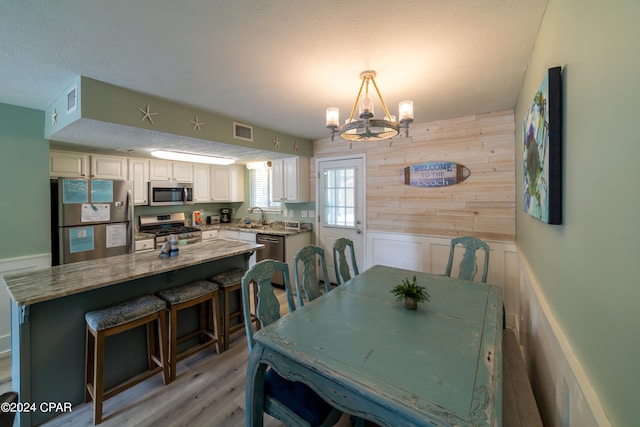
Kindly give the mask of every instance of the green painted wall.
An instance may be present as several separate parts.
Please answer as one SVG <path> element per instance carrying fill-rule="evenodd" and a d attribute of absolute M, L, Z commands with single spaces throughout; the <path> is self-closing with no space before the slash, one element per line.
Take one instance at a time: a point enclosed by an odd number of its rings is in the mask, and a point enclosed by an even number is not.
<path fill-rule="evenodd" d="M 0 259 L 47 253 L 50 253 L 50 224 L 49 165 L 49 143 L 44 138 L 44 112 L 0 103 L 0 183 L 0 224 L 2 224 L 2 243 L 0 247 Z"/>
<path fill-rule="evenodd" d="M 517 173 L 517 241 L 557 319 L 594 388 L 612 424 L 619 426 L 637 425 L 637 386 L 640 382 L 640 371 L 637 364 L 640 351 L 640 334 L 637 328 L 637 306 L 640 299 L 640 285 L 637 272 L 638 246 L 640 235 L 640 193 L 635 165 L 640 158 L 638 117 L 640 94 L 640 51 L 637 46 L 640 41 L 640 4 L 635 0 L 608 2 L 597 0 L 550 0 L 540 30 L 516 107 L 516 154 L 520 163 L 523 144 L 521 124 L 542 77 L 549 67 L 563 66 L 564 224 L 556 227 L 544 224 L 522 212 L 522 176 Z"/>

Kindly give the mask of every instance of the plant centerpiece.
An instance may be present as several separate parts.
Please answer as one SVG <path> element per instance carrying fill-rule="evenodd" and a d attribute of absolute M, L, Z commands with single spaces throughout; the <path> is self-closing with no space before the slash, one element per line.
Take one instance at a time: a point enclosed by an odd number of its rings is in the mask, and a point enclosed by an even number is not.
<path fill-rule="evenodd" d="M 396 285 L 391 289 L 391 293 L 395 296 L 398 301 L 404 300 L 404 307 L 410 310 L 416 310 L 419 302 L 430 301 L 430 296 L 425 287 L 418 285 L 415 274 L 411 282 L 408 278 L 403 279 L 401 284 Z"/>

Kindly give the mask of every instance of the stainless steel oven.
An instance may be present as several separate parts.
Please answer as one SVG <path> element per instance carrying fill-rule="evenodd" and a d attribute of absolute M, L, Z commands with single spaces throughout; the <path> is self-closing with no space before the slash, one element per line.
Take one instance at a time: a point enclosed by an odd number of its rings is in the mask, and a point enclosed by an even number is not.
<path fill-rule="evenodd" d="M 154 206 L 184 205 L 189 204 L 193 204 L 193 184 L 185 182 L 152 181 L 151 181 L 149 184 L 149 205 Z"/>
<path fill-rule="evenodd" d="M 256 262 L 266 259 L 273 259 L 278 261 L 285 262 L 285 245 L 284 236 L 265 234 L 256 234 L 256 243 L 265 245 L 264 248 L 256 252 Z M 272 279 L 272 284 L 284 286 L 284 282 L 282 272 L 277 271 Z M 293 283 L 291 283 L 292 287 Z"/>

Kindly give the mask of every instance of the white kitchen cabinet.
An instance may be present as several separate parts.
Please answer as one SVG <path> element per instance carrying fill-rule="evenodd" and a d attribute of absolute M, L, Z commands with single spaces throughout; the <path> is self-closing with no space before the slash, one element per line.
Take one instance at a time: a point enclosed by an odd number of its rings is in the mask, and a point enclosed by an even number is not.
<path fill-rule="evenodd" d="M 279 159 L 272 161 L 273 195 L 274 200 L 286 203 L 301 203 L 310 201 L 309 180 L 310 166 L 308 158 L 302 157 L 293 157 L 289 158 Z"/>
<path fill-rule="evenodd" d="M 150 181 L 166 181 L 189 182 L 193 182 L 193 166 L 191 163 L 181 162 L 175 162 L 159 160 L 150 160 Z"/>
<path fill-rule="evenodd" d="M 155 249 L 155 239 L 153 238 L 149 238 L 151 239 L 137 240 L 134 243 L 134 248 L 135 252 L 146 252 L 151 251 Z"/>
<path fill-rule="evenodd" d="M 234 240 L 238 241 L 239 239 L 239 232 L 234 230 L 221 229 L 219 232 L 219 237 L 223 239 Z"/>
<path fill-rule="evenodd" d="M 230 166 L 210 166 L 210 185 L 211 200 L 215 202 L 244 202 L 244 172 L 242 166 L 232 165 Z"/>
<path fill-rule="evenodd" d="M 219 230 L 204 230 L 206 231 L 202 231 L 202 240 L 206 240 L 218 238 L 219 236 Z"/>
<path fill-rule="evenodd" d="M 57 151 L 51 150 L 49 155 L 50 175 L 51 178 L 65 177 L 88 178 L 89 173 L 88 168 L 88 154 L 64 151 Z"/>
<path fill-rule="evenodd" d="M 134 205 L 148 205 L 148 192 L 149 172 L 149 160 L 145 159 L 129 158 L 129 172 L 128 179 L 133 182 L 133 191 Z"/>
<path fill-rule="evenodd" d="M 92 178 L 101 179 L 128 180 L 128 162 L 126 157 L 103 155 L 90 155 L 91 172 L 90 177 Z"/>
<path fill-rule="evenodd" d="M 184 182 L 193 182 L 193 163 L 177 162 L 172 163 L 173 181 Z"/>
<path fill-rule="evenodd" d="M 205 164 L 193 164 L 193 194 L 194 202 L 198 203 L 209 202 L 211 201 L 210 186 L 210 166 Z"/>
<path fill-rule="evenodd" d="M 251 243 L 256 243 L 256 233 L 248 232 L 244 232 L 240 231 L 242 232 L 238 232 L 238 237 L 239 241 Z M 251 255 L 249 259 L 249 268 L 253 267 L 256 263 L 256 252 L 254 251 Z"/>
<path fill-rule="evenodd" d="M 219 231 L 219 237 L 224 239 L 231 240 L 246 242 L 251 243 L 256 243 L 256 232 L 248 232 L 231 230 L 221 229 Z M 256 255 L 255 250 L 249 259 L 249 268 L 256 264 Z"/>
<path fill-rule="evenodd" d="M 150 160 L 150 175 L 149 179 L 152 181 L 170 181 L 173 179 L 172 166 L 172 162 L 168 161 L 154 160 Z"/>

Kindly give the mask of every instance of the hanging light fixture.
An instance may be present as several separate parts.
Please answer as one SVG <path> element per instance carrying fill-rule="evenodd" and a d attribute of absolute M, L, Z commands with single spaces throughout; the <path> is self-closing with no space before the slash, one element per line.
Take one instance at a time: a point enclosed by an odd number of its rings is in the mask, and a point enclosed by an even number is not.
<path fill-rule="evenodd" d="M 356 100 L 350 115 L 344 125 L 340 126 L 339 117 L 339 109 L 335 107 L 326 108 L 326 125 L 331 131 L 332 142 L 336 133 L 343 139 L 350 141 L 377 141 L 392 138 L 399 134 L 401 128 L 405 130 L 405 136 L 408 136 L 409 125 L 413 120 L 413 102 L 407 100 L 399 103 L 399 121 L 396 121 L 396 117 L 390 114 L 375 81 L 376 71 L 368 70 L 359 74 L 362 81 Z M 384 119 L 374 119 L 374 105 L 369 93 L 369 86 L 370 82 L 374 87 L 384 111 Z M 360 120 L 353 119 L 357 107 Z"/>

